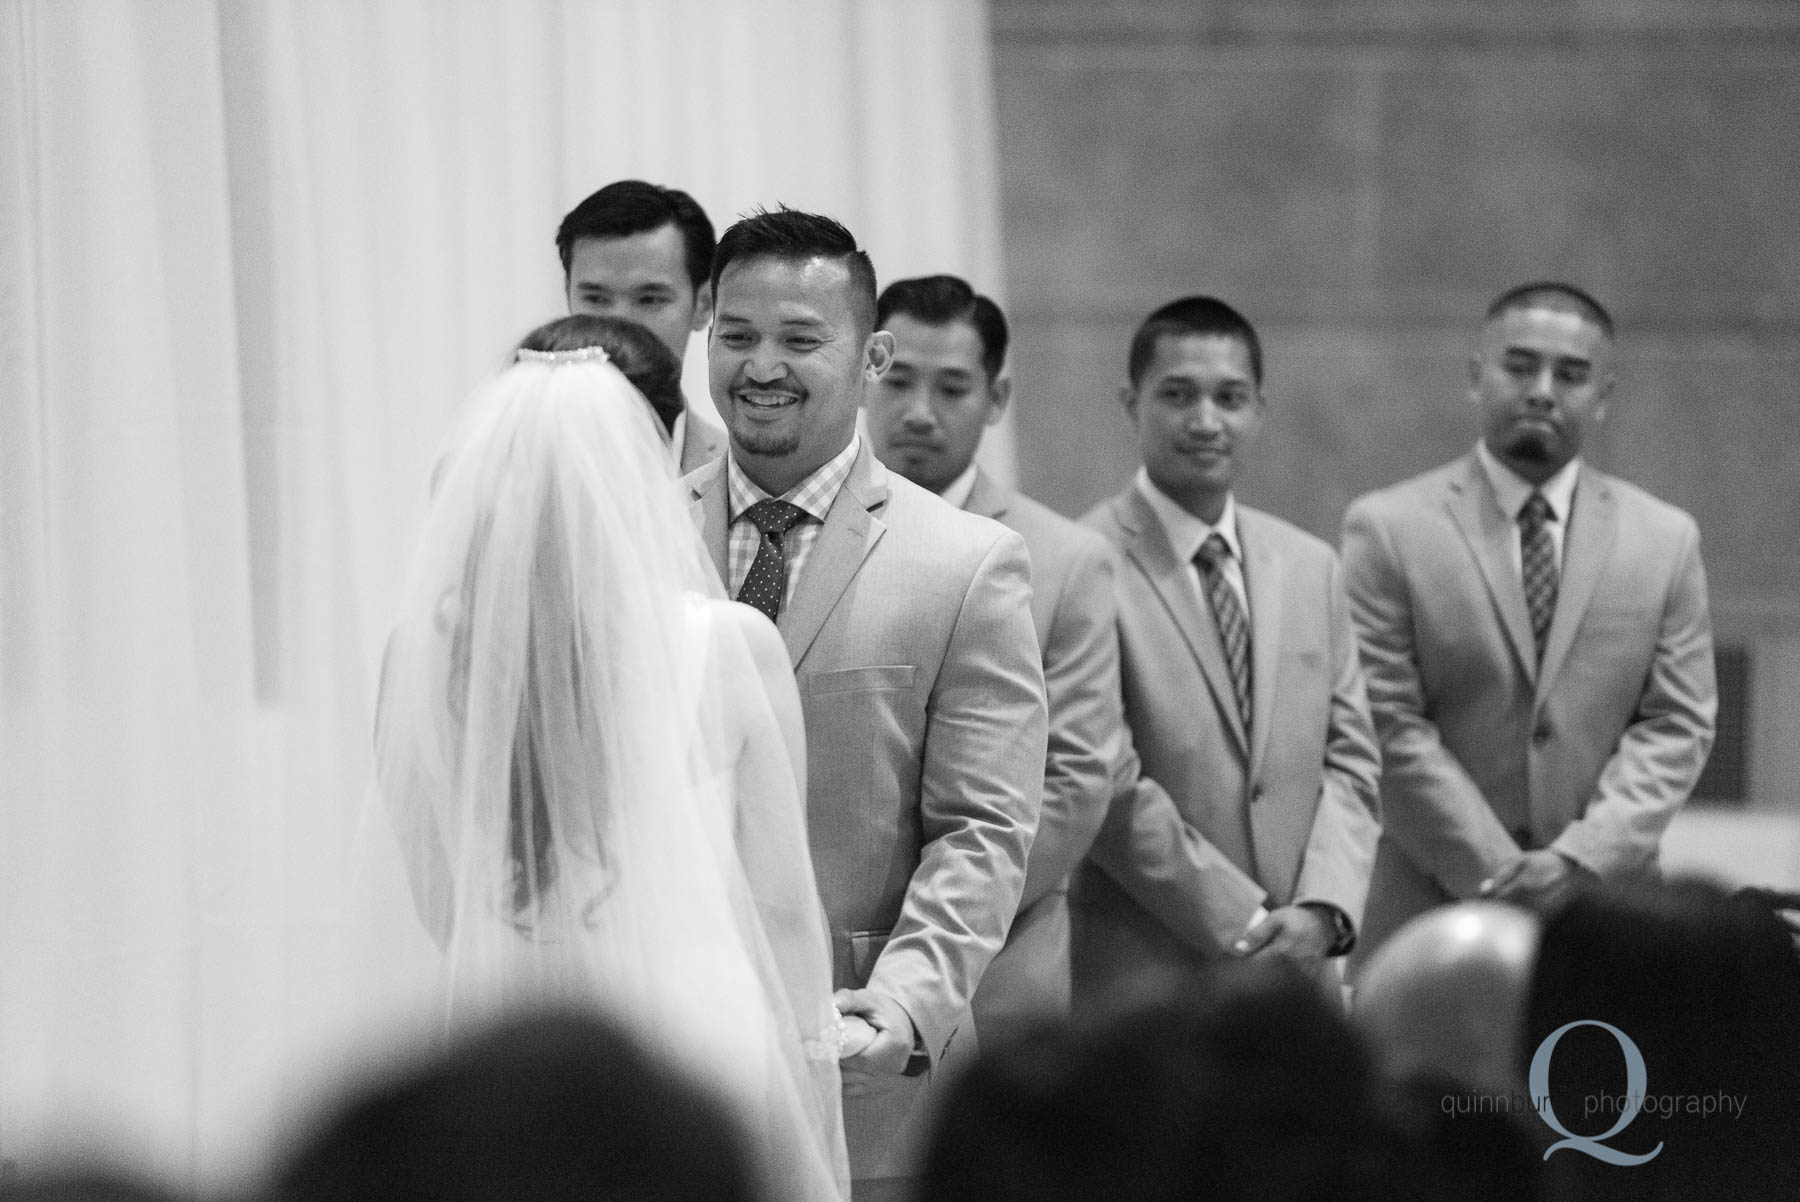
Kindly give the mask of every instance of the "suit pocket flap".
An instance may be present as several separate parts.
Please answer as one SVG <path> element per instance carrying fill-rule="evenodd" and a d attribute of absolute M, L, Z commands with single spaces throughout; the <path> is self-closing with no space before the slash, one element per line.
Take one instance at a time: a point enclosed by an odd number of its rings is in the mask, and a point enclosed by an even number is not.
<path fill-rule="evenodd" d="M 857 691 L 885 690 L 910 688 L 914 682 L 916 670 L 913 665 L 888 665 L 853 668 L 813 674 L 805 682 L 805 691 L 810 694 Z"/>
<path fill-rule="evenodd" d="M 891 929 L 886 930 L 850 932 L 851 969 L 858 988 L 866 986 L 881 953 L 889 940 Z"/>

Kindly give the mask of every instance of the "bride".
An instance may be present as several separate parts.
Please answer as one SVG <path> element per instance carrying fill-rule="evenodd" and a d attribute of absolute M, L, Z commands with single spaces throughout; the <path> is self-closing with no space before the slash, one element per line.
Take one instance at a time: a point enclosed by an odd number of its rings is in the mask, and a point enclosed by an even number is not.
<path fill-rule="evenodd" d="M 663 348 L 639 326 L 610 319 L 572 316 L 533 332 L 508 366 L 470 398 L 434 476 L 434 496 L 385 662 L 377 723 L 379 785 L 399 834 L 418 914 L 444 952 L 445 997 L 452 1023 L 476 1020 L 513 1005 L 577 1001 L 605 1007 L 651 1045 L 726 1095 L 758 1148 L 771 1198 L 840 1198 L 848 1194 L 836 1060 L 850 1031 L 832 1007 L 828 943 L 807 848 L 803 811 L 805 755 L 798 698 L 779 634 L 758 612 L 725 600 L 677 488 L 663 429 L 627 371 L 657 390 L 675 386 Z"/>

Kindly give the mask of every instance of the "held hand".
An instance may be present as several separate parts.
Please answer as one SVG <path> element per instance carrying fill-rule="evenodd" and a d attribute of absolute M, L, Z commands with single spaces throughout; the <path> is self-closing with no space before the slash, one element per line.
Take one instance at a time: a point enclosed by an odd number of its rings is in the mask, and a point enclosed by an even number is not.
<path fill-rule="evenodd" d="M 1319 907 L 1290 905 L 1276 908 L 1234 944 L 1233 950 L 1245 957 L 1279 955 L 1298 960 L 1323 959 L 1337 936 L 1330 915 Z"/>
<path fill-rule="evenodd" d="M 1506 902 L 1542 912 L 1556 907 L 1590 874 L 1565 856 L 1551 849 L 1528 850 L 1481 885 L 1480 896 Z"/>
<path fill-rule="evenodd" d="M 873 1029 L 873 1038 L 859 1050 L 840 1057 L 840 1068 L 846 1096 L 854 1096 L 874 1090 L 886 1081 L 902 1074 L 911 1056 L 915 1041 L 915 1033 L 911 1019 L 896 1001 L 876 991 L 839 989 L 833 997 L 840 1013 Z"/>
<path fill-rule="evenodd" d="M 850 1058 L 862 1052 L 874 1041 L 878 1034 L 875 1028 L 859 1016 L 849 1015 L 841 1015 L 839 1021 L 842 1040 L 838 1057 L 840 1061 Z"/>

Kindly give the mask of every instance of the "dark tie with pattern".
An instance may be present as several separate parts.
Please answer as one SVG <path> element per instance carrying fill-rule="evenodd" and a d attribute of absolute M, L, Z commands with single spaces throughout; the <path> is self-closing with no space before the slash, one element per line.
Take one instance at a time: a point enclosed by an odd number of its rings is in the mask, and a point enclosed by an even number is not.
<path fill-rule="evenodd" d="M 1232 675 L 1237 705 L 1245 730 L 1249 730 L 1251 722 L 1251 670 L 1249 629 L 1244 608 L 1226 575 L 1225 563 L 1232 558 L 1230 549 L 1221 535 L 1214 533 L 1209 535 L 1195 557 L 1220 637 L 1223 651 Z"/>
<path fill-rule="evenodd" d="M 779 617 L 786 584 L 786 559 L 782 538 L 790 529 L 808 516 L 805 511 L 789 502 L 771 498 L 754 503 L 740 516 L 750 521 L 759 531 L 761 536 L 755 557 L 740 589 L 737 600 L 757 608 L 773 621 Z"/>
<path fill-rule="evenodd" d="M 1540 492 L 1534 491 L 1521 508 L 1518 518 L 1521 536 L 1521 565 L 1523 586 L 1534 637 L 1537 661 L 1542 661 L 1558 593 L 1558 569 L 1553 538 L 1547 526 L 1553 515 L 1550 504 Z"/>

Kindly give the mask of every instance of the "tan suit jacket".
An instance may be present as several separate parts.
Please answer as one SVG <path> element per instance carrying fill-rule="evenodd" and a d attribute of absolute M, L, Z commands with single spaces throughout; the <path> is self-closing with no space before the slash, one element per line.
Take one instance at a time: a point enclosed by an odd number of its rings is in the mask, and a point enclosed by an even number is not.
<path fill-rule="evenodd" d="M 1281 520 L 1240 504 L 1236 507 L 1251 630 L 1252 722 L 1246 735 L 1214 619 L 1158 516 L 1134 485 L 1085 517 L 1121 554 L 1118 591 L 1124 709 L 1142 773 L 1130 762 L 1082 877 L 1077 902 L 1077 976 L 1105 985 L 1148 967 L 1227 955 L 1260 904 L 1272 908 L 1304 901 L 1329 903 L 1360 925 L 1377 835 L 1378 754 L 1338 559 L 1330 546 Z"/>
<path fill-rule="evenodd" d="M 685 476 L 722 457 L 727 451 L 728 435 L 715 419 L 704 418 L 690 400 L 686 406 L 684 442 L 678 468 L 679 474 Z"/>
<path fill-rule="evenodd" d="M 1697 780 L 1711 745 L 1716 704 L 1710 619 L 1696 524 L 1687 514 L 1624 482 L 1582 465 L 1566 530 L 1558 598 L 1542 664 L 1538 666 L 1522 585 L 1511 557 L 1518 536 L 1474 453 L 1447 466 L 1356 500 L 1345 514 L 1343 543 L 1352 607 L 1361 633 L 1373 707 L 1383 746 L 1385 831 L 1377 859 L 1364 954 L 1410 917 L 1433 905 L 1474 895 L 1480 884 L 1526 849 L 1552 847 L 1606 879 L 1654 870 L 1661 834 Z"/>
<path fill-rule="evenodd" d="M 1113 766 L 1121 752 L 1122 733 L 1113 552 L 1102 536 L 999 484 L 978 470 L 964 509 L 1008 525 L 1024 538 L 1032 563 L 1032 613 L 1044 667 L 1050 722 L 1040 822 L 1030 854 L 1024 891 L 1006 943 L 990 965 L 976 993 L 973 1010 L 984 1039 L 1022 1029 L 1033 1018 L 1069 1014 L 1071 997 L 1069 882 L 1105 816 L 1111 792 Z"/>
<path fill-rule="evenodd" d="M 1020 536 L 989 520 L 960 511 L 881 466 L 865 443 L 831 508 L 779 622 L 798 681 L 807 729 L 809 841 L 832 937 L 835 986 L 877 990 L 896 1000 L 913 1019 L 932 1067 L 922 1077 L 896 1078 L 887 1090 L 845 1099 L 845 1119 L 853 1176 L 862 1179 L 912 1175 L 949 1052 L 974 1053 L 969 1003 L 1017 908 L 1042 788 L 1046 740 L 1044 681 L 1030 610 L 1029 559 Z M 723 459 L 687 478 L 707 546 L 727 580 L 727 478 Z"/>

